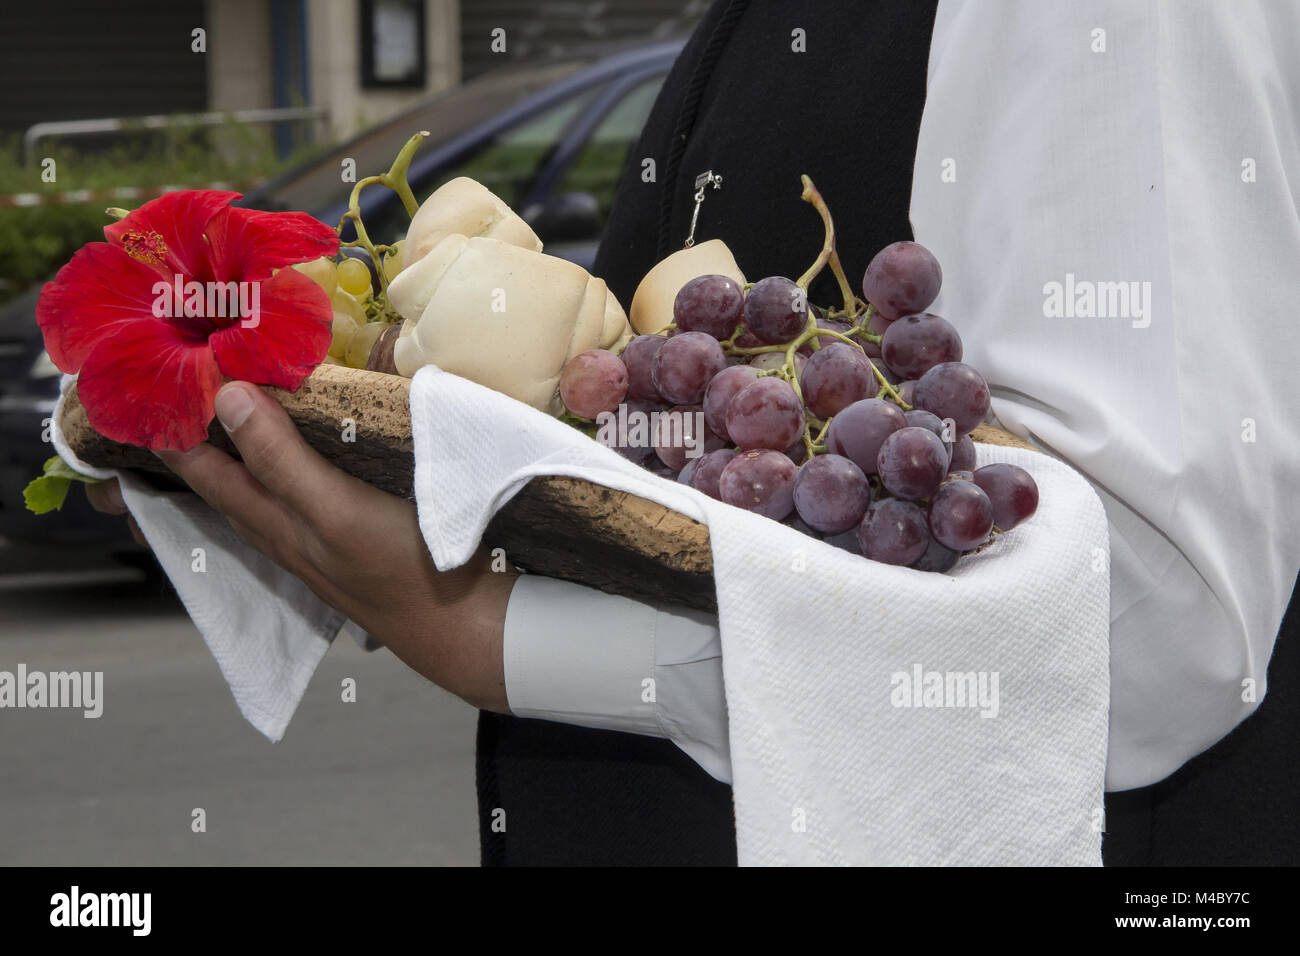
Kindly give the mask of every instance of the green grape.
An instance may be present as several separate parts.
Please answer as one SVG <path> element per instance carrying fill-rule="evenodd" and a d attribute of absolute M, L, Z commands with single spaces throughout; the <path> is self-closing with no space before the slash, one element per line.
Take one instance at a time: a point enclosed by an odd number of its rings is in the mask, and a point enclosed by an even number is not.
<path fill-rule="evenodd" d="M 358 300 L 341 289 L 338 289 L 331 298 L 332 306 L 335 312 L 343 312 L 351 316 L 358 325 L 366 324 L 367 316 L 364 308 Z"/>
<path fill-rule="evenodd" d="M 354 317 L 348 313 L 335 310 L 333 314 L 331 337 L 331 343 L 328 351 L 329 355 L 341 359 L 345 356 L 350 340 L 361 327 Z"/>
<path fill-rule="evenodd" d="M 292 267 L 307 276 L 319 285 L 325 292 L 327 296 L 333 296 L 337 289 L 338 283 L 337 271 L 333 260 L 328 257 L 322 257 L 306 262 L 296 264 Z"/>
<path fill-rule="evenodd" d="M 366 367 L 374 343 L 387 327 L 386 323 L 375 321 L 361 326 L 351 337 L 348 343 L 343 357 L 346 364 L 353 368 L 362 369 Z"/>
<path fill-rule="evenodd" d="M 342 290 L 360 299 L 364 299 L 366 293 L 370 292 L 371 284 L 371 275 L 369 269 L 358 259 L 349 257 L 344 259 L 337 265 L 338 284 Z"/>

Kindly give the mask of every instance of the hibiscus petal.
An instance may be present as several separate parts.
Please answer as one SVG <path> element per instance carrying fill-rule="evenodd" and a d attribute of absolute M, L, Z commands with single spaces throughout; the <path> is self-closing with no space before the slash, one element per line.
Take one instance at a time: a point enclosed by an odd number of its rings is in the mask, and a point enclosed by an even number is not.
<path fill-rule="evenodd" d="M 75 373 L 100 341 L 119 332 L 124 325 L 143 320 L 153 320 L 154 284 L 166 281 L 157 271 L 108 243 L 96 242 L 83 246 L 42 290 L 36 309 L 36 317 L 52 362 L 62 371 Z"/>
<path fill-rule="evenodd" d="M 275 269 L 338 253 L 338 236 L 332 228 L 304 213 L 292 212 L 273 213 L 237 207 L 228 207 L 209 222 L 206 230 L 211 247 L 215 275 L 222 280 L 252 280 L 268 278 Z"/>
<path fill-rule="evenodd" d="M 221 371 L 230 378 L 295 390 L 325 357 L 331 340 L 332 308 L 324 290 L 309 278 L 296 270 L 284 269 L 262 282 L 259 289 L 259 310 L 255 317 L 213 334 L 209 340 Z"/>
<path fill-rule="evenodd" d="M 210 346 L 186 336 L 166 321 L 152 319 L 123 325 L 114 336 L 102 340 L 87 357 L 77 382 L 79 396 L 93 429 L 112 440 L 159 449 L 188 450 L 205 439 L 214 414 L 214 397 L 223 380 Z"/>
<path fill-rule="evenodd" d="M 233 201 L 243 198 L 240 193 L 220 190 L 183 190 L 165 194 L 144 204 L 119 221 L 105 227 L 105 235 L 110 243 L 150 260 L 154 248 L 150 238 L 156 234 L 163 247 L 154 268 L 169 274 L 179 273 L 203 282 L 214 277 L 204 231 L 210 221 Z"/>

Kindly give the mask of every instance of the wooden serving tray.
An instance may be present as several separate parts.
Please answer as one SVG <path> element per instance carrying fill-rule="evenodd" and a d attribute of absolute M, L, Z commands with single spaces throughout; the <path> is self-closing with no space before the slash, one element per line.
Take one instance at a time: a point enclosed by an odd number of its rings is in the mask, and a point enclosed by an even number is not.
<path fill-rule="evenodd" d="M 717 611 L 708 527 L 648 499 L 569 477 L 536 477 L 495 516 L 484 537 L 486 546 L 503 548 L 510 562 L 527 570 L 644 600 L 674 603 L 708 611 Z M 394 375 L 328 365 L 319 367 L 296 392 L 265 388 L 289 413 L 308 443 L 342 470 L 395 495 L 412 499 L 414 460 L 409 408 L 409 379 Z M 60 426 L 71 448 L 84 462 L 99 467 L 128 468 L 165 476 L 172 475 L 148 449 L 114 442 L 98 434 L 90 425 L 73 386 L 63 405 Z M 1004 431 L 983 424 L 972 433 L 973 440 L 998 445 L 1033 447 Z M 208 440 L 227 451 L 235 451 L 223 429 L 214 421 Z M 355 421 L 355 442 L 340 441 L 344 418 Z"/>

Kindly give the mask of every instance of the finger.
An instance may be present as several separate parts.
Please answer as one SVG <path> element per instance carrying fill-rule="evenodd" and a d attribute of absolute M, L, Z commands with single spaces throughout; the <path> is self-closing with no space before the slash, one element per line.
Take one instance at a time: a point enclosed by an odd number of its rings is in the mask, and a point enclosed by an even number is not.
<path fill-rule="evenodd" d="M 133 517 L 128 516 L 127 521 L 129 530 L 134 541 L 141 546 L 151 551 L 152 549 L 139 526 Z"/>
<path fill-rule="evenodd" d="M 236 533 L 244 542 L 268 557 L 278 565 L 301 579 L 317 596 L 334 606 L 338 596 L 337 591 L 328 585 L 328 581 L 298 548 L 286 544 L 291 536 L 288 528 L 281 528 L 277 531 L 261 526 L 250 526 L 234 517 L 227 517 L 228 522 Z"/>
<path fill-rule="evenodd" d="M 282 519 L 281 507 L 273 495 L 255 478 L 242 463 L 214 446 L 203 443 L 185 453 L 167 450 L 155 452 L 160 459 L 216 511 L 252 527 L 268 527 Z"/>
<path fill-rule="evenodd" d="M 86 497 L 93 510 L 112 515 L 126 514 L 128 510 L 123 497 L 118 479 L 114 478 L 104 481 L 85 485 Z"/>
<path fill-rule="evenodd" d="M 326 512 L 347 489 L 347 476 L 331 465 L 307 444 L 284 409 L 260 388 L 243 382 L 231 382 L 222 387 L 215 400 L 217 415 L 235 444 L 248 471 L 277 498 L 311 521 Z"/>
<path fill-rule="evenodd" d="M 234 530 L 244 541 L 292 573 L 302 576 L 310 563 L 301 559 L 302 539 L 296 532 L 297 526 L 291 519 L 292 512 L 251 474 L 244 464 L 211 445 L 204 443 L 187 452 L 159 451 L 158 456 L 215 510 L 223 515 Z"/>

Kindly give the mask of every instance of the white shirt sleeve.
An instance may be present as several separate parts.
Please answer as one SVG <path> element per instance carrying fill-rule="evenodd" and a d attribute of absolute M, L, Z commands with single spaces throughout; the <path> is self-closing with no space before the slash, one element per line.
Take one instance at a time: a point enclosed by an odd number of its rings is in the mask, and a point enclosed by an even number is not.
<path fill-rule="evenodd" d="M 966 358 L 989 379 L 999 422 L 1073 465 L 1093 482 L 1110 521 L 1112 683 L 1107 788 L 1119 791 L 1156 782 L 1216 742 L 1256 708 L 1264 693 L 1267 663 L 1300 566 L 1300 374 L 1300 326 L 1294 311 L 1300 296 L 1300 5 L 1294 3 L 1100 0 L 1083 4 L 940 0 L 933 37 L 910 212 L 917 240 L 934 251 L 944 269 L 943 293 L 933 308 L 962 330 Z"/>
<path fill-rule="evenodd" d="M 508 603 L 504 632 L 504 667 L 507 698 L 513 715 L 670 739 L 714 778 L 730 784 L 731 774 L 720 637 L 714 616 L 681 608 L 658 607 L 559 580 L 525 574 L 517 580 Z"/>

